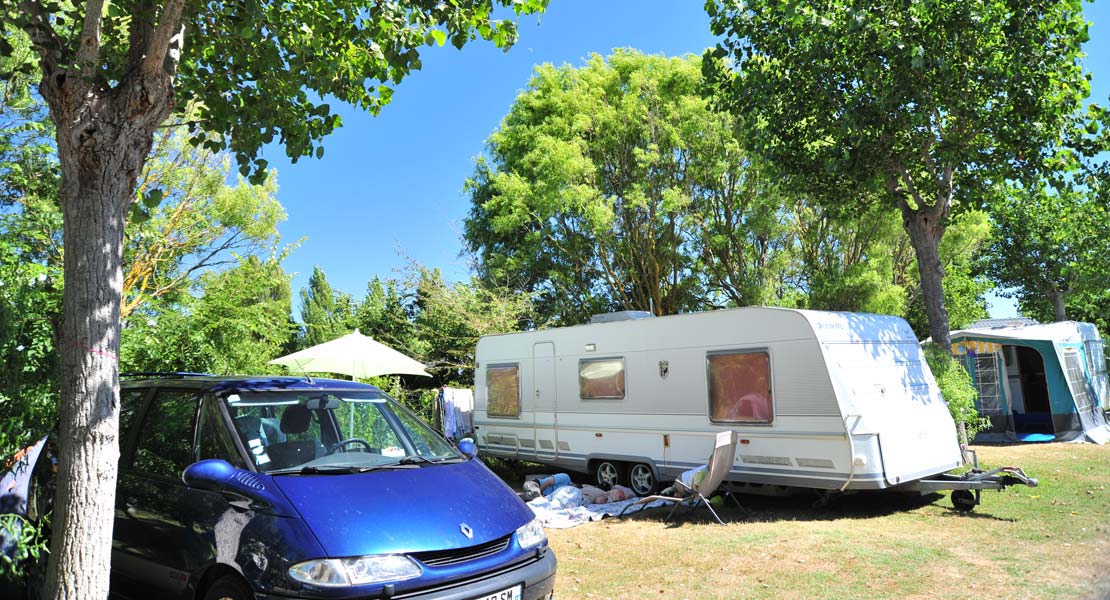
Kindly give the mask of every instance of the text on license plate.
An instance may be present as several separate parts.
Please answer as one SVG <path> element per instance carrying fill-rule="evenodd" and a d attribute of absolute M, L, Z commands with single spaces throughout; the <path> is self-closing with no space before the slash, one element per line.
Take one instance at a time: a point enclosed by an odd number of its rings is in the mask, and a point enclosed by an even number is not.
<path fill-rule="evenodd" d="M 522 585 L 516 585 L 514 587 L 476 598 L 474 600 L 521 600 Z"/>

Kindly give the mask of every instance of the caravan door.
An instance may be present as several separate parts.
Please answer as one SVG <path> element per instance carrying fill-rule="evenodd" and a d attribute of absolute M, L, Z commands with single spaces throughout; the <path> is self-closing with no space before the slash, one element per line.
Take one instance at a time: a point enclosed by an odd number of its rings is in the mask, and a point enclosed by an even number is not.
<path fill-rule="evenodd" d="M 558 458 L 557 399 L 556 392 L 554 342 L 537 342 L 533 348 L 533 388 L 532 393 L 536 456 L 539 460 L 553 460 Z"/>

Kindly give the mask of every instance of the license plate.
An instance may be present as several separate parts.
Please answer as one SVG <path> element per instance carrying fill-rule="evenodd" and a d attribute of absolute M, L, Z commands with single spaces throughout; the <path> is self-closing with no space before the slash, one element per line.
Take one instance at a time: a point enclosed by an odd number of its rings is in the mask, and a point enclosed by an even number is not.
<path fill-rule="evenodd" d="M 522 592 L 522 585 L 518 585 L 511 588 L 503 590 L 476 598 L 473 600 L 520 600 Z"/>

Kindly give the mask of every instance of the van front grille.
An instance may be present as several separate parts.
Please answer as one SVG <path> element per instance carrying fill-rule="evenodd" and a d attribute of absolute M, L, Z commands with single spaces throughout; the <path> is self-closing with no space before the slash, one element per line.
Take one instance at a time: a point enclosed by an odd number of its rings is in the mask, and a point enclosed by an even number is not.
<path fill-rule="evenodd" d="M 429 566 L 436 567 L 453 565 L 477 559 L 494 554 L 503 550 L 509 545 L 512 534 L 479 545 L 450 550 L 411 553 L 410 556 Z"/>

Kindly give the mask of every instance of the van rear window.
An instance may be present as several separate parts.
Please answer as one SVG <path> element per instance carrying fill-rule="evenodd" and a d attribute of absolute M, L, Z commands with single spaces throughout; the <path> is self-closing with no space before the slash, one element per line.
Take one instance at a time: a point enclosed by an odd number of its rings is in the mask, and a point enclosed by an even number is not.
<path fill-rule="evenodd" d="M 486 372 L 487 402 L 487 416 L 514 417 L 520 416 L 520 393 L 519 370 L 517 365 L 496 365 L 487 367 Z"/>
<path fill-rule="evenodd" d="M 744 352 L 721 352 L 708 354 L 708 371 L 710 418 L 715 422 L 771 423 L 774 414 L 769 363 L 769 354 L 765 351 L 748 351 Z"/>

